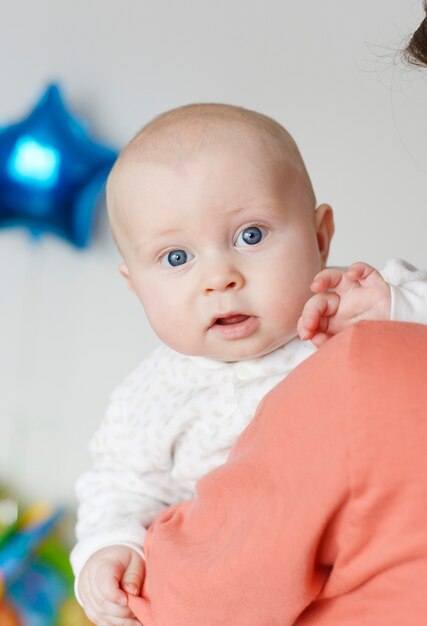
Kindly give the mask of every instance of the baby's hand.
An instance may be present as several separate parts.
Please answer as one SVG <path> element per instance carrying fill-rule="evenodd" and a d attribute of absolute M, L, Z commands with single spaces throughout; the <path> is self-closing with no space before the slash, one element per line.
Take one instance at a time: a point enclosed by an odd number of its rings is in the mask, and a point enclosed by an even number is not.
<path fill-rule="evenodd" d="M 95 553 L 87 562 L 80 576 L 78 591 L 88 618 L 98 626 L 140 626 L 140 622 L 137 621 L 128 607 L 127 594 L 138 595 L 141 588 L 145 573 L 145 563 L 137 552 L 126 546 L 117 545 L 104 548 Z"/>
<path fill-rule="evenodd" d="M 391 297 L 390 289 L 387 283 L 376 269 L 365 263 L 359 262 L 352 265 L 346 270 L 331 268 L 322 271 L 316 275 L 311 285 L 311 290 L 316 294 L 308 300 L 305 305 L 297 326 L 298 333 L 302 340 L 311 340 L 318 348 L 332 336 L 354 323 L 361 320 L 390 320 Z"/>

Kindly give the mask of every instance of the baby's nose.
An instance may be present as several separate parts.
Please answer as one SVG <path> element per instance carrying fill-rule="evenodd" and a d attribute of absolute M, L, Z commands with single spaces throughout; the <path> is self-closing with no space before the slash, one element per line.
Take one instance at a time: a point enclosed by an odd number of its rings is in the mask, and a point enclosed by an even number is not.
<path fill-rule="evenodd" d="M 206 294 L 212 292 L 221 292 L 229 290 L 238 290 L 242 288 L 244 284 L 244 279 L 241 273 L 237 268 L 228 266 L 223 266 L 221 267 L 211 268 L 205 275 L 203 278 L 202 287 L 202 291 Z"/>

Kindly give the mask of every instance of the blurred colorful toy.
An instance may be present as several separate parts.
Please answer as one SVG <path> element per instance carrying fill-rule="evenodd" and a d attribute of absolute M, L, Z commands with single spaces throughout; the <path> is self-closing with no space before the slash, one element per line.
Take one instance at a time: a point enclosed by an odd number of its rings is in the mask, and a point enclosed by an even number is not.
<path fill-rule="evenodd" d="M 3 626 L 21 626 L 21 622 L 19 621 L 15 611 L 12 608 L 5 600 L 0 603 L 0 624 Z"/>
<path fill-rule="evenodd" d="M 58 86 L 53 84 L 49 86 L 27 118 L 0 130 L 0 226 L 24 226 L 36 237 L 48 231 L 60 236 L 80 248 L 88 245 L 92 231 L 96 201 L 117 155 L 115 151 L 91 140 L 85 126 L 68 112 Z"/>
<path fill-rule="evenodd" d="M 9 498 L 9 504 L 5 506 L 5 499 L 0 501 L 0 626 L 90 626 L 73 595 L 73 577 L 68 558 L 68 551 L 61 541 L 56 538 L 53 533 L 63 513 L 62 509 L 40 504 L 18 513 L 20 507 L 10 504 L 14 502 Z M 2 511 L 9 513 L 2 517 Z"/>

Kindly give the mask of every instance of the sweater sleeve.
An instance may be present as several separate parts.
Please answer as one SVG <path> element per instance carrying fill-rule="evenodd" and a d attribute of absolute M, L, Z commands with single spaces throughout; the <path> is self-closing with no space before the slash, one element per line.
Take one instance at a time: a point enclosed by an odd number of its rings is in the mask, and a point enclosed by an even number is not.
<path fill-rule="evenodd" d="M 388 261 L 381 271 L 382 276 L 389 284 L 391 295 L 391 320 L 427 324 L 427 271 L 417 269 L 408 263 L 399 259 Z"/>
<path fill-rule="evenodd" d="M 167 419 L 164 410 L 156 415 L 154 398 L 158 392 L 155 382 L 156 377 L 149 374 L 154 368 L 153 363 L 147 359 L 113 394 L 105 416 L 90 443 L 92 466 L 76 482 L 76 493 L 79 504 L 76 530 L 77 542 L 71 554 L 71 562 L 76 579 L 75 588 L 77 593 L 79 576 L 88 559 L 99 549 L 112 545 L 127 545 L 144 557 L 143 546 L 147 528 L 158 513 L 173 501 L 169 460 L 172 454 L 172 442 L 165 436 L 162 440 L 162 448 L 158 443 L 157 433 L 161 427 L 160 418 Z M 167 388 L 162 388 L 163 398 L 167 398 Z"/>
<path fill-rule="evenodd" d="M 427 543 L 425 539 L 427 484 L 427 462 L 424 450 L 427 445 L 426 386 L 420 388 L 427 336 L 423 326 L 373 322 L 359 324 L 336 336 L 300 366 L 265 397 L 254 420 L 240 438 L 227 463 L 200 480 L 196 499 L 169 508 L 156 518 L 146 537 L 147 573 L 141 598 L 130 598 L 131 607 L 144 626 L 282 626 L 386 624 L 396 626 L 406 623 L 424 625 L 427 606 L 424 582 L 427 574 Z"/>

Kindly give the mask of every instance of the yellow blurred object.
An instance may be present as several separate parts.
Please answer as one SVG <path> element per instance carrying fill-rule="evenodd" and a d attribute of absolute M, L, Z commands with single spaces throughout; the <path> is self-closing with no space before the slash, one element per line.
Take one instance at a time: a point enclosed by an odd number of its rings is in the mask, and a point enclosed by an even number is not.
<path fill-rule="evenodd" d="M 59 612 L 59 615 L 57 621 L 57 626 L 93 626 L 92 622 L 89 621 L 83 610 L 74 598 L 70 598 L 64 602 Z M 3 626 L 3 622 L 0 620 L 1 626 Z"/>
<path fill-rule="evenodd" d="M 50 517 L 53 513 L 53 509 L 52 505 L 47 502 L 40 502 L 30 507 L 23 512 L 20 516 L 18 522 L 20 528 L 26 527 L 30 527 L 38 524 L 44 521 Z"/>

